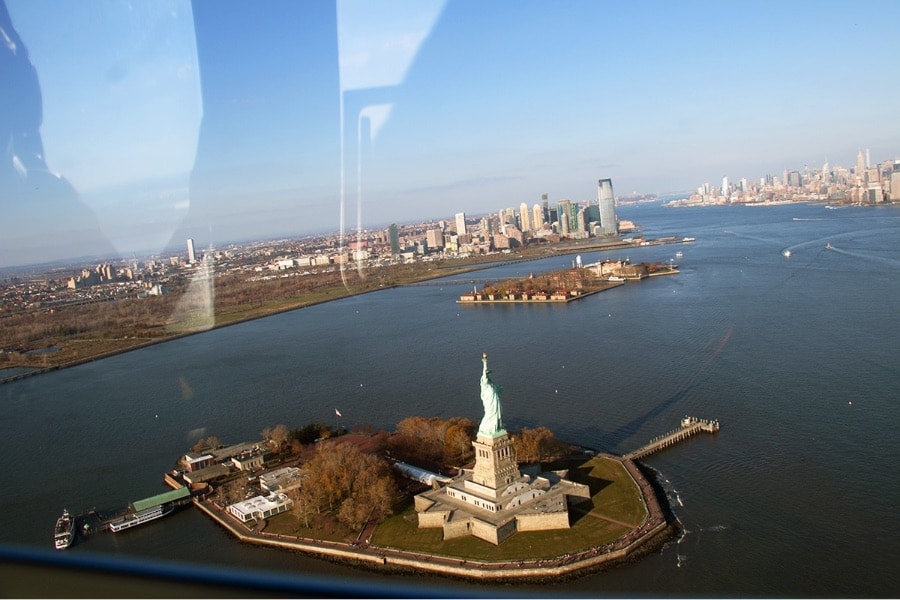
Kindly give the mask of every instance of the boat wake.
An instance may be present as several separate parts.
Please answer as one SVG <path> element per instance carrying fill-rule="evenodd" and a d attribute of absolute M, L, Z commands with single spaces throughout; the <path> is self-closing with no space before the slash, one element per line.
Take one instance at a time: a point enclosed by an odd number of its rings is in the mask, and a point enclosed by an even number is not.
<path fill-rule="evenodd" d="M 829 242 L 826 246 L 826 249 L 845 256 L 862 260 L 885 264 L 896 267 L 900 267 L 900 260 L 895 259 L 878 255 L 856 252 L 840 248 L 834 245 Z"/>

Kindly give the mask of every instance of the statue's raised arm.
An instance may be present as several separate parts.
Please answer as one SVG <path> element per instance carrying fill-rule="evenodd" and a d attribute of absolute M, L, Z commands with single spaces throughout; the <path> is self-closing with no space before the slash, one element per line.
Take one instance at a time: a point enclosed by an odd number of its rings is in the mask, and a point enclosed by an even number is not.
<path fill-rule="evenodd" d="M 491 372 L 488 368 L 486 352 L 483 355 L 483 370 L 481 380 L 481 397 L 484 409 L 484 416 L 480 424 L 478 431 L 479 436 L 495 437 L 497 434 L 505 433 L 502 422 L 500 396 L 502 392 L 502 388 L 491 380 Z"/>

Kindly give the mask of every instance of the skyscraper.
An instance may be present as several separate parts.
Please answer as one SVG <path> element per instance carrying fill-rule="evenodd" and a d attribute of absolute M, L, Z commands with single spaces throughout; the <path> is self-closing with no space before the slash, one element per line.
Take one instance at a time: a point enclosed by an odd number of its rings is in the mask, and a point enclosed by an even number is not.
<path fill-rule="evenodd" d="M 389 227 L 389 237 L 391 249 L 392 256 L 396 258 L 400 255 L 400 251 L 399 232 L 398 228 L 396 224 L 391 224 Z"/>
<path fill-rule="evenodd" d="M 457 235 L 461 236 L 467 234 L 466 226 L 466 222 L 465 213 L 461 212 L 455 215 L 455 219 L 456 225 Z"/>
<path fill-rule="evenodd" d="M 532 209 L 532 227 L 534 230 L 538 230 L 542 228 L 544 224 L 544 212 L 540 204 L 535 203 Z"/>
<path fill-rule="evenodd" d="M 520 205 L 520 227 L 523 232 L 532 230 L 531 220 L 527 203 L 523 202 Z"/>
<path fill-rule="evenodd" d="M 900 201 L 900 160 L 896 160 L 893 165 L 890 181 L 890 201 Z"/>
<path fill-rule="evenodd" d="M 577 227 L 577 206 L 570 200 L 564 199 L 557 202 L 557 217 L 559 224 L 559 235 L 566 236 Z"/>
<path fill-rule="evenodd" d="M 600 217 L 601 233 L 607 235 L 616 235 L 618 232 L 618 226 L 615 211 L 615 201 L 611 179 L 600 179 L 598 187 L 598 200 L 600 212 Z"/>
<path fill-rule="evenodd" d="M 440 229 L 431 229 L 426 232 L 426 243 L 429 250 L 436 250 L 444 247 L 443 236 L 443 231 Z"/>
<path fill-rule="evenodd" d="M 194 242 L 192 238 L 188 238 L 187 241 L 188 263 L 193 265 L 196 261 L 196 258 L 194 246 Z"/>

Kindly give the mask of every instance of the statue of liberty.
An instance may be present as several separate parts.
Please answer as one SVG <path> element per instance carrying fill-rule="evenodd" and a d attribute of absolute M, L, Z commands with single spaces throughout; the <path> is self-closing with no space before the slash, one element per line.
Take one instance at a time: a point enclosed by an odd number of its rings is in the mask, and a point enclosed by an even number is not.
<path fill-rule="evenodd" d="M 490 377 L 492 371 L 488 370 L 486 352 L 483 355 L 483 373 L 480 381 L 481 389 L 481 397 L 484 408 L 484 416 L 480 424 L 477 435 L 489 437 L 493 438 L 505 433 L 502 422 L 500 396 L 502 392 L 502 387 L 492 381 Z"/>

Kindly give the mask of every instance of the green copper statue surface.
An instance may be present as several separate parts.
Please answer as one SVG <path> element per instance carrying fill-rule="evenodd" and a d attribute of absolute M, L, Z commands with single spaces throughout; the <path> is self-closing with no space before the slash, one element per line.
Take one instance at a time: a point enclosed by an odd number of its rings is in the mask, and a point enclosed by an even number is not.
<path fill-rule="evenodd" d="M 486 352 L 483 356 L 483 371 L 480 383 L 481 387 L 481 397 L 484 408 L 484 416 L 480 424 L 478 431 L 478 436 L 495 437 L 505 434 L 502 422 L 500 396 L 502 392 L 502 388 L 491 380 L 491 371 L 488 369 Z"/>

